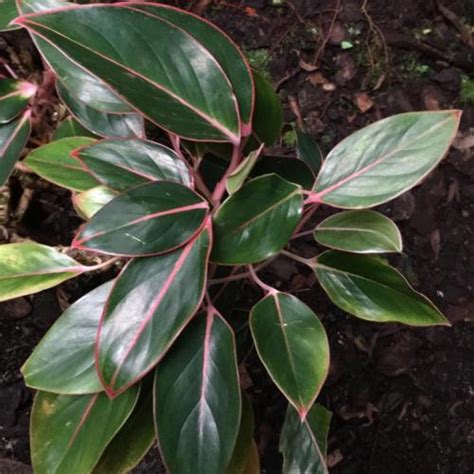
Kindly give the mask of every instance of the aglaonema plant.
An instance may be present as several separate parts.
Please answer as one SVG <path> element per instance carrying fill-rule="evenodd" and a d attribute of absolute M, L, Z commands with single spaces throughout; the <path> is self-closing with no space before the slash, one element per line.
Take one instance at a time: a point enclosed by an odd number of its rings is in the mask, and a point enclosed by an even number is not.
<path fill-rule="evenodd" d="M 298 131 L 298 158 L 276 157 L 266 153 L 281 131 L 282 115 L 278 99 L 268 82 L 250 69 L 240 50 L 223 32 L 201 18 L 169 6 L 137 2 L 80 6 L 56 0 L 10 0 L 1 5 L 13 28 L 27 28 L 45 63 L 45 74 L 54 74 L 58 94 L 71 114 L 55 132 L 50 143 L 30 150 L 20 167 L 72 192 L 73 204 L 84 221 L 67 250 L 28 242 L 0 245 L 0 301 L 42 291 L 81 274 L 113 266 L 121 269 L 117 276 L 72 304 L 50 329 L 21 369 L 27 385 L 37 391 L 31 415 L 31 452 L 35 473 L 120 473 L 132 470 L 157 439 L 163 462 L 170 473 L 234 474 L 259 472 L 251 399 L 242 391 L 232 314 L 224 312 L 219 300 L 235 281 L 259 286 L 263 296 L 249 313 L 248 326 L 258 357 L 289 404 L 280 437 L 284 473 L 324 473 L 330 412 L 315 402 L 327 376 L 330 360 L 328 339 L 318 316 L 301 300 L 262 281 L 261 270 L 276 257 L 293 259 L 315 272 L 317 281 L 335 305 L 355 317 L 374 322 L 395 322 L 420 327 L 450 324 L 432 302 L 417 292 L 382 255 L 403 250 L 400 232 L 392 220 L 370 209 L 395 198 L 419 183 L 443 159 L 458 128 L 459 111 L 405 113 L 376 122 L 341 141 L 325 159 L 307 134 Z M 26 81 L 0 82 L 2 108 L 0 175 L 5 182 L 27 139 L 38 87 Z M 309 259 L 294 252 L 298 237 L 310 235 L 327 250 Z M 344 210 L 310 227 L 311 218 L 322 205 Z M 158 137 L 161 143 L 146 138 L 144 121 Z M 95 266 L 86 263 L 91 255 L 97 258 Z"/>

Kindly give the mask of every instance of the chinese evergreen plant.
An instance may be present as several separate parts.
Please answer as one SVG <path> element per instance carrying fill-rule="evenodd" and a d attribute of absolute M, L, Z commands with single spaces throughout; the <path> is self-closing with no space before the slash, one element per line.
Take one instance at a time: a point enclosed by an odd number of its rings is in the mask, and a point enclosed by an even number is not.
<path fill-rule="evenodd" d="M 157 438 L 163 461 L 170 473 L 234 474 L 259 472 L 251 403 L 240 387 L 234 321 L 220 309 L 232 284 L 247 279 L 261 288 L 262 298 L 249 313 L 248 324 L 258 357 L 289 404 L 280 438 L 284 473 L 325 473 L 326 440 L 331 413 L 315 402 L 329 370 L 329 346 L 325 330 L 316 314 L 299 299 L 262 281 L 260 271 L 277 256 L 293 259 L 310 268 L 332 302 L 351 315 L 373 322 L 395 322 L 416 326 L 449 325 L 441 312 L 380 255 L 403 250 L 399 229 L 389 218 L 369 209 L 393 199 L 419 183 L 444 157 L 459 125 L 459 111 L 408 113 L 386 118 L 351 135 L 336 146 L 324 160 L 307 134 L 298 133 L 299 158 L 267 156 L 265 149 L 279 137 L 282 121 L 279 101 L 267 81 L 251 70 L 237 46 L 221 31 L 200 17 L 165 5 L 137 2 L 80 6 L 56 0 L 6 0 L 0 7 L 3 29 L 27 28 L 45 63 L 45 76 L 54 74 L 58 95 L 71 113 L 54 134 L 51 142 L 30 151 L 21 167 L 71 191 L 75 210 L 85 220 L 66 251 L 27 241 L 0 246 L 0 301 L 42 291 L 79 275 L 113 265 L 122 267 L 118 276 L 77 300 L 54 324 L 21 369 L 27 385 L 37 391 L 31 415 L 31 454 L 35 473 L 122 473 L 134 468 Z M 5 79 L 0 82 L 0 179 L 5 183 L 28 140 L 39 87 L 23 80 Z M 292 252 L 292 240 L 309 233 L 328 250 L 308 260 Z M 308 230 L 309 219 L 321 205 L 344 209 Z M 159 127 L 162 144 L 146 139 L 144 121 Z M 103 255 L 98 265 L 80 264 L 73 255 Z"/>

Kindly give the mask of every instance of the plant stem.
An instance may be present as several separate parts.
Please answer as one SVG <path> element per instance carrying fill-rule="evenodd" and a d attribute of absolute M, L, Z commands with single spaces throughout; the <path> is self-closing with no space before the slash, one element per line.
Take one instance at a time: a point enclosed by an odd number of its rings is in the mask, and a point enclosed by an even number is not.
<path fill-rule="evenodd" d="M 294 236 L 300 232 L 304 226 L 314 214 L 318 209 L 320 205 L 321 204 L 317 203 L 312 205 L 312 207 L 308 209 L 297 226 L 293 234 L 293 236 Z"/>
<path fill-rule="evenodd" d="M 241 280 L 239 279 L 251 278 L 250 272 L 242 272 L 235 275 L 232 274 L 226 277 L 218 278 L 209 280 L 209 286 L 231 282 Z M 270 258 L 264 262 L 255 267 L 255 271 L 259 271 L 268 265 L 275 260 L 278 256 L 273 256 L 275 257 Z M 235 267 L 236 269 L 239 267 Z"/>
<path fill-rule="evenodd" d="M 281 254 L 286 256 L 298 262 L 308 266 L 312 268 L 314 268 L 314 267 L 316 263 L 316 257 L 314 257 L 310 259 L 308 259 L 292 253 L 288 251 L 283 250 L 282 249 Z"/>
<path fill-rule="evenodd" d="M 105 270 L 107 269 L 115 263 L 123 258 L 124 257 L 114 257 L 112 258 L 99 264 L 90 266 L 84 265 L 82 268 L 86 271 L 90 271 Z"/>
<path fill-rule="evenodd" d="M 252 265 L 248 265 L 249 273 L 254 282 L 266 293 L 273 294 L 274 294 L 278 291 L 276 289 L 264 283 L 258 276 L 255 270 Z"/>
<path fill-rule="evenodd" d="M 221 179 L 217 184 L 212 195 L 212 201 L 216 207 L 219 205 L 224 194 L 226 190 L 226 182 L 228 177 L 235 169 L 238 165 L 240 160 L 241 150 L 239 144 L 234 144 L 233 149 L 231 161 L 226 171 Z"/>
<path fill-rule="evenodd" d="M 291 240 L 295 239 L 309 235 L 311 235 L 314 231 L 314 229 L 311 229 L 292 235 Z"/>

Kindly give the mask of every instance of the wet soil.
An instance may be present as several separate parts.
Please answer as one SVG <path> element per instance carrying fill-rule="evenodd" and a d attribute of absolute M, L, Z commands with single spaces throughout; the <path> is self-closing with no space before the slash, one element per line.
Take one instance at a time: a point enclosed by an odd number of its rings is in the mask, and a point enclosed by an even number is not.
<path fill-rule="evenodd" d="M 419 290 L 432 299 L 453 323 L 451 328 L 412 329 L 396 325 L 376 325 L 347 316 L 331 305 L 307 270 L 285 260 L 277 260 L 263 276 L 281 288 L 291 290 L 311 306 L 321 318 L 329 334 L 332 354 L 330 376 L 319 400 L 333 412 L 328 449 L 330 472 L 340 474 L 392 473 L 465 474 L 474 473 L 474 137 L 474 104 L 462 99 L 462 83 L 473 76 L 473 50 L 465 29 L 474 19 L 474 4 L 469 0 L 447 1 L 448 13 L 436 1 L 406 0 L 387 2 L 382 0 L 360 1 L 292 0 L 276 8 L 270 0 L 212 2 L 203 13 L 222 27 L 248 52 L 253 64 L 270 77 L 285 104 L 286 138 L 276 145 L 276 152 L 291 154 L 292 134 L 291 124 L 298 123 L 312 134 L 325 152 L 350 133 L 382 117 L 406 111 L 463 108 L 462 128 L 451 151 L 441 165 L 417 188 L 380 209 L 399 224 L 404 238 L 404 254 L 391 260 Z M 0 458 L 29 463 L 28 422 L 32 393 L 23 386 L 19 368 L 41 337 L 60 314 L 62 306 L 95 287 L 110 275 L 85 276 L 38 295 L 0 304 Z M 253 399 L 258 427 L 256 434 L 264 473 L 281 473 L 278 437 L 286 403 L 274 387 L 254 354 L 250 354 L 243 365 L 246 387 Z M 52 245 L 67 245 L 79 222 L 69 204 L 67 193 L 45 183 L 32 181 L 28 185 L 35 191 L 30 206 L 14 228 L 19 235 Z M 27 39 L 10 34 L 0 39 L 0 56 L 10 58 L 12 48 L 19 59 L 18 67 L 30 72 L 41 67 Z M 260 295 L 254 287 L 242 288 L 234 316 L 251 306 Z M 294 243 L 294 250 L 309 257 L 319 250 L 309 238 Z M 161 468 L 150 456 L 136 472 L 160 472 Z M 13 178 L 11 189 L 14 202 L 21 193 L 24 183 Z M 36 133 L 41 141 L 49 132 L 48 124 Z M 313 220 L 317 223 L 331 211 L 324 209 Z M 0 463 L 0 473 L 9 472 Z M 55 114 L 46 115 L 53 124 Z"/>

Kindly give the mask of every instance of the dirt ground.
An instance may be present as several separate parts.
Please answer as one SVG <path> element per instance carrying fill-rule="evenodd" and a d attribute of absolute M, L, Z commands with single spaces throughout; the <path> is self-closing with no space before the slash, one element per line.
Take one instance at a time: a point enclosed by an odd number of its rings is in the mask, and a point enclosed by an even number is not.
<path fill-rule="evenodd" d="M 431 0 L 289 0 L 197 2 L 205 15 L 227 31 L 245 50 L 253 65 L 271 79 L 285 105 L 285 135 L 274 151 L 291 155 L 294 142 L 292 124 L 297 123 L 313 135 L 326 153 L 346 135 L 382 117 L 406 111 L 460 108 L 464 110 L 460 134 L 445 161 L 417 188 L 380 209 L 399 224 L 404 238 L 404 253 L 392 261 L 418 289 L 432 299 L 452 322 L 452 328 L 413 329 L 391 324 L 377 325 L 346 316 L 331 305 L 307 270 L 285 260 L 277 260 L 263 276 L 283 289 L 290 289 L 310 305 L 321 318 L 329 334 L 332 356 L 330 375 L 319 401 L 333 411 L 328 450 L 330 471 L 335 474 L 473 474 L 474 468 L 474 57 L 473 41 L 474 3 L 470 0 L 445 0 L 444 4 Z M 84 276 L 41 294 L 0 304 L 0 457 L 29 464 L 28 423 L 32 394 L 23 384 L 19 369 L 43 334 L 59 315 L 64 302 L 71 302 L 112 275 Z M 29 209 L 14 223 L 17 234 L 51 245 L 66 245 L 80 222 L 69 205 L 68 193 L 38 180 L 23 181 L 13 176 L 10 188 L 14 209 L 26 185 L 34 192 Z M 255 407 L 258 430 L 256 434 L 264 473 L 281 473 L 278 437 L 286 403 L 275 389 L 254 354 L 250 354 L 242 368 Z M 25 34 L 11 33 L 0 36 L 0 56 L 13 64 L 21 75 L 37 74 L 41 64 Z M 242 288 L 234 315 L 251 306 L 259 295 L 253 287 Z M 294 250 L 310 257 L 320 251 L 309 237 L 294 244 Z M 161 472 L 159 465 L 150 455 L 136 472 Z M 37 139 L 48 132 L 48 123 L 37 127 Z M 313 220 L 315 224 L 329 213 L 324 208 Z M 172 4 L 190 5 L 183 0 Z"/>

